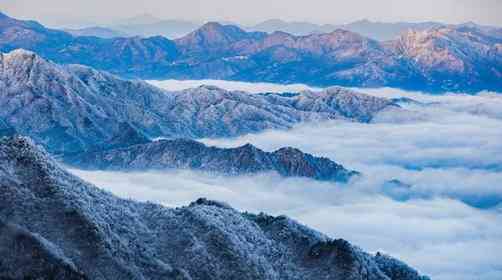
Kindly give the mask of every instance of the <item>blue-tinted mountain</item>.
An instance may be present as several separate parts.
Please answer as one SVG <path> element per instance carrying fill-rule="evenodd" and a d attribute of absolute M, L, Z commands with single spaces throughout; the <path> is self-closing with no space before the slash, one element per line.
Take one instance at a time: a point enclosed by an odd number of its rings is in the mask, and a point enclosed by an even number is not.
<path fill-rule="evenodd" d="M 376 40 L 383 41 L 395 40 L 399 38 L 402 34 L 410 30 L 416 30 L 418 31 L 442 27 L 446 25 L 438 22 L 419 22 L 415 23 L 407 22 L 397 22 L 393 23 L 383 22 L 377 22 L 366 20 L 360 20 L 345 24 L 338 27 L 340 28 L 351 31 Z"/>
<path fill-rule="evenodd" d="M 394 40 L 398 38 L 403 33 L 411 29 L 416 30 L 423 30 L 442 26 L 446 25 L 435 22 L 420 22 L 418 23 L 402 22 L 391 23 L 387 22 L 377 22 L 366 20 L 360 20 L 344 24 L 337 25 L 333 24 L 317 24 L 309 22 L 291 22 L 278 19 L 274 19 L 265 21 L 253 26 L 246 27 L 246 30 L 253 31 L 258 31 L 272 33 L 276 31 L 280 31 L 299 36 L 304 36 L 319 33 L 329 33 L 338 29 L 342 29 L 357 33 L 369 38 L 381 41 Z"/>
<path fill-rule="evenodd" d="M 225 148 L 209 147 L 201 143 L 192 140 L 178 139 L 176 140 L 160 140 L 149 143 L 135 145 L 128 147 L 67 156 L 64 159 L 66 163 L 83 169 L 135 171 L 175 169 L 183 169 L 200 170 L 212 173 L 232 175 L 253 174 L 265 172 L 275 172 L 285 177 L 305 177 L 317 180 L 347 182 L 350 178 L 360 173 L 347 170 L 342 166 L 326 158 L 319 158 L 290 147 L 280 149 L 274 152 L 266 152 L 249 144 L 235 148 Z"/>
<path fill-rule="evenodd" d="M 375 115 L 384 110 L 400 109 L 392 101 L 382 98 L 378 98 L 335 87 L 319 92 L 306 92 L 287 94 L 251 94 L 239 91 L 227 91 L 216 87 L 204 86 L 177 92 L 164 91 L 141 81 L 125 80 L 111 74 L 80 65 L 59 65 L 44 59 L 32 52 L 18 49 L 8 54 L 0 54 L 0 118 L 20 133 L 29 136 L 53 153 L 69 153 L 103 149 L 145 143 L 147 139 L 159 137 L 178 138 L 195 138 L 235 136 L 270 129 L 287 129 L 300 123 L 334 119 L 344 119 L 368 123 Z"/>
<path fill-rule="evenodd" d="M 91 65 L 103 70 L 108 70 L 126 75 L 128 71 L 132 76 L 141 73 L 151 73 L 148 75 L 154 75 L 162 73 L 161 69 L 165 69 L 177 56 L 177 49 L 172 41 L 160 36 L 148 38 L 135 37 L 106 39 L 90 36 L 75 36 L 63 31 L 46 28 L 37 22 L 17 20 L 0 13 L 0 50 L 5 53 L 20 48 L 34 51 L 44 57 L 62 63 L 77 63 Z"/>
<path fill-rule="evenodd" d="M 502 40 L 499 29 L 467 25 L 436 27 L 424 30 L 411 30 L 395 40 L 383 43 L 349 31 L 339 29 L 326 33 L 297 36 L 282 32 L 267 33 L 261 32 L 247 32 L 238 27 L 211 22 L 183 37 L 172 41 L 163 37 L 142 38 L 138 37 L 105 39 L 93 37 L 75 37 L 65 32 L 48 29 L 34 22 L 14 20 L 2 14 L 0 18 L 0 50 L 6 52 L 18 48 L 32 50 L 44 57 L 59 63 L 75 63 L 88 65 L 100 70 L 106 70 L 121 76 L 154 79 L 172 78 L 177 79 L 219 79 L 284 83 L 302 83 L 319 86 L 329 86 L 334 85 L 364 87 L 380 87 L 384 86 L 441 92 L 448 91 L 459 91 L 476 92 L 482 90 L 502 90 L 501 74 L 502 64 L 501 58 Z"/>
<path fill-rule="evenodd" d="M 411 30 L 403 34 L 396 40 L 382 43 L 349 31 L 338 29 L 328 33 L 313 34 L 305 36 L 296 36 L 283 32 L 275 32 L 270 34 L 237 32 L 235 28 L 229 33 L 224 32 L 229 27 L 212 25 L 210 33 L 204 28 L 175 41 L 179 49 L 191 54 L 179 59 L 171 76 L 175 78 L 206 78 L 287 83 L 297 82 L 318 85 L 337 85 L 372 87 L 387 86 L 435 91 L 466 91 L 473 92 L 484 89 L 500 90 L 502 86 L 500 69 L 502 69 L 500 48 L 502 42 L 499 29 L 490 29 L 474 26 L 440 26 L 422 30 Z M 189 39 L 197 34 L 198 38 L 213 34 L 224 34 L 216 36 L 206 36 L 214 39 L 210 48 L 207 42 L 201 44 Z M 230 40 L 220 40 L 225 34 L 239 34 Z"/>
<path fill-rule="evenodd" d="M 263 214 L 240 213 L 224 203 L 200 199 L 185 207 L 168 208 L 152 203 L 142 203 L 118 198 L 76 177 L 62 169 L 44 152 L 40 150 L 29 139 L 21 137 L 0 138 L 0 251 L 2 258 L 0 265 L 0 278 L 5 279 L 180 279 L 204 280 L 221 279 L 278 279 L 387 280 L 391 279 L 410 280 L 423 280 L 428 279 L 400 261 L 379 254 L 371 255 L 342 239 L 333 239 L 300 224 L 284 216 L 274 217 Z"/>

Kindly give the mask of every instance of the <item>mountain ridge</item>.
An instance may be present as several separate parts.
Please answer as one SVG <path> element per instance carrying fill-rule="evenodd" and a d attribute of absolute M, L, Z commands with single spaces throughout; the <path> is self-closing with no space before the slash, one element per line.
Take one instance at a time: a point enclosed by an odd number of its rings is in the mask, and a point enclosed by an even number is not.
<path fill-rule="evenodd" d="M 242 279 L 317 279 L 322 276 L 332 280 L 351 279 L 363 279 L 386 280 L 390 279 L 423 280 L 427 278 L 408 266 L 392 258 L 369 254 L 341 239 L 332 239 L 283 216 L 276 217 L 237 212 L 224 203 L 200 199 L 187 206 L 179 208 L 167 208 L 151 203 L 144 203 L 120 199 L 85 182 L 62 169 L 44 152 L 38 149 L 31 140 L 23 137 L 5 137 L 0 139 L 0 204 L 0 230 L 12 232 L 0 238 L 0 249 L 10 259 L 18 259 L 24 263 L 37 262 L 43 264 L 42 268 L 53 267 L 55 276 L 62 272 L 66 279 L 115 279 L 119 277 L 131 279 Z M 0 277 L 35 277 L 40 272 L 1 261 Z M 24 254 L 11 249 L 12 243 L 5 247 L 4 239 L 15 240 L 14 246 L 28 246 L 42 248 L 40 255 Z M 30 238 L 19 238 L 22 234 Z"/>
<path fill-rule="evenodd" d="M 201 170 L 207 172 L 230 175 L 236 175 L 253 174 L 265 172 L 275 172 L 284 177 L 303 177 L 325 181 L 348 182 L 351 178 L 361 175 L 357 172 L 348 170 L 342 166 L 326 158 L 316 157 L 290 147 L 281 148 L 273 152 L 265 152 L 250 144 L 228 149 L 207 146 L 199 142 L 185 139 L 177 139 L 175 140 L 159 140 L 144 144 L 140 144 L 122 148 L 67 156 L 63 158 L 64 163 L 81 169 L 127 171 L 134 171 L 180 169 Z"/>
<path fill-rule="evenodd" d="M 293 94 L 251 94 L 239 91 L 227 91 L 216 87 L 206 86 L 175 92 L 165 91 L 141 81 L 125 80 L 111 74 L 80 65 L 59 65 L 46 60 L 30 51 L 18 50 L 0 56 L 0 105 L 4 108 L 0 112 L 0 117 L 11 127 L 21 134 L 29 136 L 46 147 L 51 153 L 70 153 L 103 149 L 122 146 L 145 143 L 146 139 L 159 137 L 176 138 L 197 138 L 234 136 L 271 129 L 288 129 L 300 123 L 336 119 L 343 119 L 367 123 L 382 110 L 401 110 L 391 100 L 373 97 L 341 88 L 332 88 L 317 92 L 306 91 Z"/>
<path fill-rule="evenodd" d="M 330 33 L 296 36 L 281 32 L 269 34 L 257 32 L 247 32 L 236 26 L 209 23 L 187 35 L 173 41 L 163 37 L 102 39 L 94 37 L 75 37 L 65 32 L 47 29 L 39 24 L 5 17 L 0 20 L 0 51 L 7 52 L 17 48 L 29 49 L 59 63 L 81 63 L 127 77 L 136 77 L 152 79 L 220 79 L 285 83 L 303 83 L 316 86 L 391 87 L 438 92 L 452 91 L 457 92 L 475 92 L 483 90 L 502 90 L 500 53 L 502 41 L 501 30 L 470 25 L 436 27 L 416 32 L 424 32 L 424 36 L 409 36 L 408 32 L 396 40 L 381 43 L 349 31 L 335 31 Z M 418 59 L 414 51 L 430 59 Z M 424 44 L 423 37 L 432 42 Z M 444 35 L 438 35 L 439 29 Z"/>

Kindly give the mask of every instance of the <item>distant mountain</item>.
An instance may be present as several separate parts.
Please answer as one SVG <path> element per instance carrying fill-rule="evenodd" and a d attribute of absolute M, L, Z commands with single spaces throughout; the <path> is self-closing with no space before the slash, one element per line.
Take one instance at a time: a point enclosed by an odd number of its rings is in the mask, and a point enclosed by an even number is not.
<path fill-rule="evenodd" d="M 433 86 L 440 79 L 443 88 L 452 90 L 473 89 L 480 90 L 491 87 L 482 85 L 490 85 L 495 89 L 502 90 L 502 38 L 496 30 L 485 30 L 475 27 L 457 26 L 459 27 L 444 27 L 419 31 L 411 30 L 392 43 L 392 47 L 396 55 L 406 57 L 409 62 L 413 63 L 413 67 L 424 79 L 425 84 Z"/>
<path fill-rule="evenodd" d="M 154 36 L 163 36 L 171 39 L 178 38 L 184 36 L 200 27 L 200 24 L 188 21 L 178 20 L 160 20 L 155 22 L 140 24 L 125 23 L 118 25 L 112 25 L 110 28 L 135 36 L 149 37 Z"/>
<path fill-rule="evenodd" d="M 263 151 L 249 144 L 236 148 L 226 148 L 209 147 L 201 143 L 191 140 L 176 139 L 178 140 L 160 140 L 145 144 L 134 145 L 129 147 L 68 156 L 64 158 L 65 163 L 81 168 L 103 170 L 150 170 L 185 169 L 200 170 L 215 173 L 233 175 L 252 174 L 262 172 L 275 172 L 286 177 L 305 177 L 317 180 L 346 182 L 352 177 L 360 173 L 347 170 L 342 166 L 326 158 L 319 158 L 292 148 L 283 148 L 271 153 Z"/>
<path fill-rule="evenodd" d="M 140 14 L 132 17 L 126 18 L 121 19 L 114 22 L 113 25 L 136 25 L 153 24 L 157 22 L 161 21 L 161 19 L 157 17 L 147 13 L 143 13 L 145 14 Z"/>
<path fill-rule="evenodd" d="M 246 27 L 245 29 L 249 31 L 257 31 L 269 33 L 273 33 L 277 31 L 285 32 L 291 34 L 299 36 L 309 35 L 319 33 L 328 33 L 340 28 L 338 25 L 329 25 L 331 24 L 321 25 L 308 22 L 291 22 L 285 21 L 278 19 L 272 19 L 264 21 L 253 26 Z"/>
<path fill-rule="evenodd" d="M 219 79 L 284 83 L 302 83 L 318 86 L 328 86 L 335 85 L 361 87 L 380 87 L 384 86 L 440 92 L 448 91 L 475 92 L 482 90 L 502 90 L 501 58 L 502 38 L 500 29 L 471 26 L 450 26 L 433 28 L 420 31 L 412 30 L 402 35 L 396 40 L 382 43 L 352 32 L 338 29 L 329 33 L 296 36 L 282 32 L 267 33 L 261 32 L 247 32 L 236 26 L 209 23 L 181 38 L 172 41 L 162 37 L 104 39 L 93 37 L 76 37 L 64 32 L 48 29 L 34 22 L 14 20 L 4 15 L 0 19 L 0 50 L 5 52 L 18 48 L 33 50 L 45 57 L 60 63 L 75 63 L 84 64 L 127 77 L 136 77 L 154 79 Z"/>
<path fill-rule="evenodd" d="M 440 28 L 446 25 L 441 23 L 435 22 L 421 22 L 417 23 L 403 22 L 390 23 L 384 22 L 375 22 L 367 20 L 361 20 L 339 26 L 339 28 L 348 30 L 362 35 L 368 37 L 381 41 L 386 41 L 398 39 L 400 35 L 410 30 L 425 30 L 433 28 Z"/>
<path fill-rule="evenodd" d="M 333 30 L 341 29 L 361 34 L 366 37 L 381 41 L 385 41 L 397 39 L 401 34 L 411 29 L 418 30 L 422 30 L 444 26 L 444 24 L 433 22 L 423 22 L 417 23 L 399 22 L 395 23 L 379 22 L 375 22 L 367 20 L 362 20 L 340 25 L 328 24 L 321 25 L 308 22 L 289 22 L 277 19 L 271 19 L 253 26 L 247 27 L 246 30 L 253 31 L 260 31 L 270 33 L 280 31 L 299 36 L 302 36 L 321 33 L 329 33 L 335 31 Z"/>
<path fill-rule="evenodd" d="M 64 29 L 64 31 L 69 33 L 73 35 L 74 36 L 92 36 L 102 38 L 106 38 L 127 37 L 131 37 L 130 33 L 123 32 L 103 27 L 85 27 L 87 28 L 75 29 Z"/>
<path fill-rule="evenodd" d="M 0 54 L 0 117 L 20 133 L 31 137 L 54 153 L 67 153 L 101 149 L 145 143 L 148 138 L 162 137 L 189 138 L 233 136 L 270 129 L 286 129 L 302 122 L 336 119 L 345 119 L 367 123 L 382 110 L 399 110 L 398 106 L 386 99 L 373 97 L 340 88 L 331 88 L 321 92 L 308 92 L 285 94 L 253 94 L 237 91 L 228 91 L 215 87 L 206 86 L 177 92 L 170 92 L 156 88 L 144 82 L 124 80 L 110 74 L 79 65 L 58 65 L 46 60 L 31 52 L 23 50 L 17 50 L 7 54 Z"/>
<path fill-rule="evenodd" d="M 124 72 L 133 72 L 154 73 L 170 64 L 177 55 L 176 47 L 172 41 L 162 37 L 140 38 L 139 37 L 106 39 L 93 37 L 76 37 L 66 32 L 46 28 L 38 23 L 31 21 L 22 21 L 11 18 L 0 13 L 0 51 L 7 52 L 20 48 L 31 50 L 36 52 L 47 58 L 55 60 L 61 63 L 82 63 L 95 66 L 103 70 L 111 70 L 128 75 Z"/>
<path fill-rule="evenodd" d="M 269 34 L 258 32 L 249 33 L 235 26 L 225 26 L 215 23 L 209 23 L 185 37 L 175 40 L 176 44 L 182 55 L 177 61 L 171 72 L 174 78 L 204 78 L 291 83 L 295 82 L 325 86 L 335 84 L 350 86 L 377 86 L 383 84 L 405 86 L 412 82 L 416 83 L 419 79 L 406 62 L 392 55 L 392 50 L 387 48 L 376 41 L 369 39 L 348 31 L 336 30 L 330 33 L 297 37 L 283 32 L 276 32 Z"/>
<path fill-rule="evenodd" d="M 397 40 L 381 43 L 348 31 L 338 30 L 329 33 L 295 36 L 282 32 L 275 32 L 271 34 L 256 32 L 245 32 L 240 28 L 211 23 L 184 37 L 174 41 L 182 54 L 169 74 L 174 78 L 206 78 L 287 83 L 297 82 L 316 85 L 337 85 L 372 87 L 385 86 L 436 91 L 463 91 L 474 92 L 485 89 L 502 90 L 500 49 L 502 45 L 499 28 L 488 30 L 476 27 L 454 26 L 432 28 L 421 31 L 412 30 L 402 35 Z M 412 34 L 423 34 L 418 36 Z"/>
<path fill-rule="evenodd" d="M 261 32 L 247 32 L 236 26 L 230 25 L 222 25 L 216 22 L 209 22 L 198 29 L 179 39 L 175 40 L 176 44 L 183 53 L 189 60 L 193 57 L 205 56 L 218 57 L 234 53 L 236 47 L 245 48 L 244 45 L 235 46 L 233 45 L 239 42 L 247 42 L 251 44 L 256 40 L 260 40 L 266 37 L 266 34 Z"/>
<path fill-rule="evenodd" d="M 191 279 L 325 279 L 342 280 L 361 279 L 384 280 L 392 279 L 409 280 L 424 280 L 428 279 L 402 262 L 379 253 L 372 256 L 342 239 L 332 239 L 283 216 L 276 217 L 238 212 L 224 203 L 200 199 L 186 207 L 176 208 L 166 208 L 159 205 L 120 199 L 76 177 L 62 169 L 28 139 L 20 137 L 0 139 L 0 251 L 3 258 L 0 264 L 0 278 L 7 279 Z"/>

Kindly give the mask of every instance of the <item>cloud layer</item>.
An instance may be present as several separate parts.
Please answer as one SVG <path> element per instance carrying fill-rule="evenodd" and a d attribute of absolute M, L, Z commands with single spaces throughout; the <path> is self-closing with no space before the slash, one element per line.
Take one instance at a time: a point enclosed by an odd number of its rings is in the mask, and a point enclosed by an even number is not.
<path fill-rule="evenodd" d="M 196 87 L 203 85 L 211 85 L 230 90 L 244 91 L 252 93 L 277 92 L 296 92 L 304 90 L 319 90 L 321 88 L 311 87 L 301 84 L 293 84 L 285 85 L 269 83 L 254 83 L 242 82 L 219 80 L 149 80 L 147 82 L 158 87 L 174 91 L 176 91 Z"/>
<path fill-rule="evenodd" d="M 257 213 L 262 211 L 275 215 L 285 214 L 335 238 L 343 238 L 371 252 L 381 251 L 388 253 L 405 261 L 422 272 L 441 280 L 476 279 L 498 280 L 502 269 L 499 262 L 502 257 L 502 214 L 500 210 L 480 210 L 455 200 L 437 197 L 432 199 L 414 199 L 404 202 L 400 202 L 379 194 L 358 189 L 303 179 L 284 179 L 274 174 L 228 178 L 190 171 L 174 171 L 159 173 L 130 173 L 94 172 L 71 170 L 77 175 L 102 187 L 122 197 L 161 203 L 167 206 L 182 206 L 200 197 L 225 201 L 238 209 Z"/>
<path fill-rule="evenodd" d="M 420 102 L 404 101 L 400 103 L 408 111 L 399 115 L 383 113 L 370 124 L 337 121 L 301 125 L 289 131 L 267 131 L 232 139 L 202 139 L 207 144 L 228 147 L 238 146 L 249 142 L 267 151 L 271 151 L 284 146 L 293 146 L 315 155 L 326 156 L 350 168 L 363 172 L 366 176 L 347 185 L 336 185 L 304 179 L 285 179 L 273 174 L 229 178 L 190 171 L 172 171 L 160 173 L 124 173 L 72 171 L 78 175 L 123 197 L 160 202 L 169 206 L 183 205 L 200 197 L 226 201 L 238 209 L 256 212 L 264 211 L 273 214 L 286 214 L 333 237 L 342 237 L 370 251 L 383 251 L 402 259 L 435 279 L 499 279 L 502 274 L 502 205 L 502 134 L 502 95 L 483 93 L 477 96 L 463 95 L 434 96 L 391 89 L 366 90 L 360 90 L 373 95 L 395 98 L 408 97 Z M 260 84 L 254 90 L 252 84 L 214 81 L 202 82 L 238 90 L 265 91 L 294 91 L 303 88 L 290 88 L 277 85 Z M 181 89 L 201 82 L 182 82 L 170 81 L 163 85 L 173 89 Z M 385 182 L 396 178 L 407 185 L 385 187 Z"/>

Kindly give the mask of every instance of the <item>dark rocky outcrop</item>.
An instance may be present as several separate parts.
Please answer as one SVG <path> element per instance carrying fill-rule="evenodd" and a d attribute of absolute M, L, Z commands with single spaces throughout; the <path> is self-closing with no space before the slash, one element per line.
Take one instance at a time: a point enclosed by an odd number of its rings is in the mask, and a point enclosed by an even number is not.
<path fill-rule="evenodd" d="M 262 172 L 275 172 L 286 177 L 305 177 L 318 180 L 347 182 L 350 178 L 360 173 L 347 170 L 342 166 L 326 158 L 315 157 L 293 148 L 283 148 L 271 153 L 263 151 L 249 144 L 236 148 L 225 148 L 209 147 L 201 143 L 191 140 L 177 139 L 179 140 L 160 140 L 145 144 L 136 145 L 125 148 L 106 150 L 68 156 L 64 158 L 65 163 L 84 169 L 113 170 L 123 170 L 127 171 L 138 170 L 192 169 L 215 173 L 233 175 L 252 174 Z"/>

